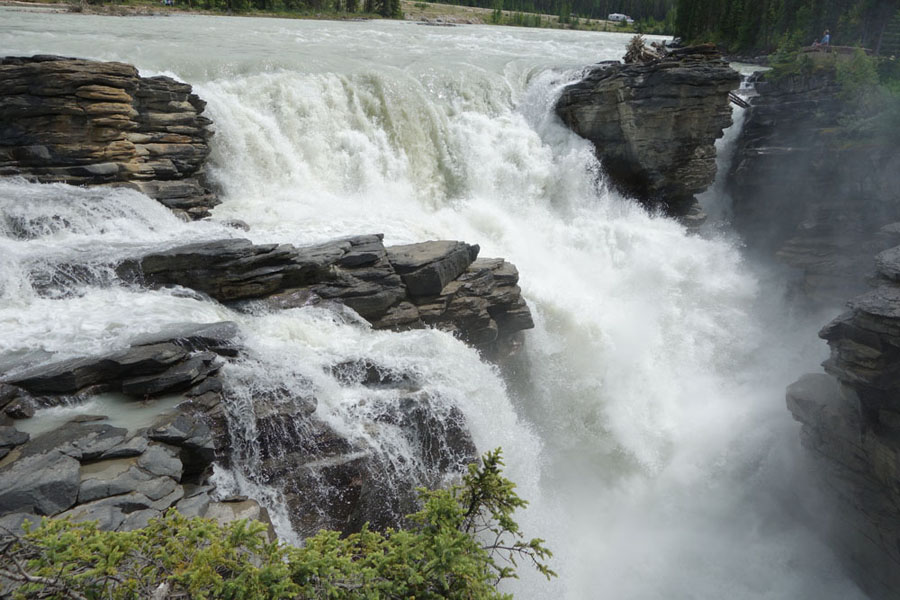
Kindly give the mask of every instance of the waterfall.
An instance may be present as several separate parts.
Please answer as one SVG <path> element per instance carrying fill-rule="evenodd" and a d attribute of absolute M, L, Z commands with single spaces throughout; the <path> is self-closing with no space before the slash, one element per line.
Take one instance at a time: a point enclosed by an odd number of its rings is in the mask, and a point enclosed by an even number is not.
<path fill-rule="evenodd" d="M 194 84 L 216 126 L 210 175 L 223 194 L 210 222 L 182 223 L 139 193 L 0 181 L 0 356 L 28 357 L 33 362 L 122 347 L 128 335 L 187 320 L 238 322 L 247 356 L 225 367 L 232 404 L 228 411 L 241 459 L 231 472 L 217 474 L 221 488 L 264 495 L 282 537 L 297 540 L 277 491 L 259 485 L 250 469 L 261 460 L 246 402 L 252 394 L 286 385 L 298 396 L 315 395 L 318 413 L 332 429 L 381 453 L 397 472 L 423 469 L 394 428 L 364 428 L 358 412 L 400 392 L 365 388 L 334 375 L 333 365 L 368 359 L 389 370 L 414 374 L 417 387 L 440 410 L 461 410 L 479 452 L 503 446 L 508 475 L 531 505 L 519 518 L 526 534 L 547 538 L 560 579 L 548 583 L 520 568 L 523 579 L 508 588 L 522 598 L 862 598 L 860 592 L 842 577 L 830 552 L 788 511 L 793 486 L 801 485 L 796 429 L 783 405 L 783 386 L 825 357 L 814 336 L 819 317 L 792 316 L 729 235 L 698 235 L 610 190 L 589 144 L 562 127 L 551 110 L 562 86 L 578 77 L 584 64 L 621 55 L 627 36 L 485 27 L 429 28 L 401 23 L 341 23 L 182 16 L 156 20 L 111 21 L 89 16 L 16 15 L 0 27 L 4 54 L 54 53 L 131 61 L 145 73 L 167 73 Z M 383 233 L 388 244 L 448 238 L 481 244 L 481 255 L 503 257 L 515 264 L 536 322 L 521 353 L 501 369 L 484 363 L 474 350 L 441 331 L 375 332 L 352 316 L 310 306 L 281 312 L 237 312 L 179 290 L 146 291 L 120 286 L 102 274 L 111 264 L 150 248 L 237 235 L 223 223 L 243 219 L 253 241 L 306 244 L 348 234 Z M 87 265 L 90 276 L 53 278 L 63 264 Z"/>

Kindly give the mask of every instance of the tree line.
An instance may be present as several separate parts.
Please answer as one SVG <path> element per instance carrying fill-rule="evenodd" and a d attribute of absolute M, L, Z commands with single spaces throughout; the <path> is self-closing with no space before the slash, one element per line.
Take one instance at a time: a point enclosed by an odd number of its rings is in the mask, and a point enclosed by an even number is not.
<path fill-rule="evenodd" d="M 618 13 L 627 15 L 636 21 L 647 20 L 663 21 L 670 12 L 673 16 L 676 0 L 436 0 L 440 3 L 468 6 L 523 13 L 533 13 L 554 15 L 569 14 L 584 18 L 597 19 L 606 19 L 609 14 Z"/>
<path fill-rule="evenodd" d="M 880 54 L 896 52 L 900 30 L 900 0 L 678 0 L 676 12 L 676 33 L 689 41 L 713 41 L 733 52 L 744 51 L 760 51 L 769 52 L 781 46 L 809 45 L 821 39 L 825 30 L 831 31 L 831 44 L 850 46 L 858 45 Z"/>

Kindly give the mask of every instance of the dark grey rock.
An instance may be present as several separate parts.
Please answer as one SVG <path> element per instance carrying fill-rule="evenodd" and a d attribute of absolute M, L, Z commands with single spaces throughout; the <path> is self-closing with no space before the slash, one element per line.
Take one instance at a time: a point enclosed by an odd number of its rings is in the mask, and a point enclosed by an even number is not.
<path fill-rule="evenodd" d="M 22 456 L 0 469 L 0 515 L 16 512 L 34 512 L 41 515 L 54 515 L 71 507 L 76 501 L 80 482 L 78 461 L 56 450 L 30 456 Z"/>
<path fill-rule="evenodd" d="M 477 245 L 471 246 L 462 242 L 448 241 L 433 241 L 387 248 L 387 257 L 391 264 L 404 281 L 410 295 L 415 296 L 439 295 L 445 286 L 464 272 L 469 265 L 476 259 L 479 249 Z"/>
<path fill-rule="evenodd" d="M 174 450 L 167 446 L 160 444 L 153 443 L 147 449 L 138 459 L 138 466 L 150 473 L 160 476 L 166 476 L 171 477 L 177 481 L 180 481 L 182 473 L 182 463 Z"/>
<path fill-rule="evenodd" d="M 193 496 L 184 498 L 178 502 L 175 506 L 179 513 L 187 517 L 204 517 L 211 502 L 209 494 L 204 492 Z"/>
<path fill-rule="evenodd" d="M 131 531 L 144 528 L 148 526 L 151 520 L 159 518 L 163 515 L 162 511 L 154 509 L 142 509 L 127 514 L 121 523 L 116 529 L 120 531 Z"/>
<path fill-rule="evenodd" d="M 151 439 L 180 447 L 180 459 L 183 464 L 183 475 L 188 476 L 202 473 L 210 467 L 216 456 L 217 445 L 213 430 L 209 425 L 210 417 L 198 412 L 181 412 L 165 416 L 158 420 L 148 431 L 148 435 Z M 190 403 L 179 408 L 189 411 L 194 408 Z"/>
<path fill-rule="evenodd" d="M 28 433 L 19 431 L 15 427 L 7 426 L 0 426 L 0 448 L 11 448 L 23 444 L 29 440 L 30 436 Z"/>
<path fill-rule="evenodd" d="M 98 357 L 86 357 L 62 361 L 26 370 L 11 379 L 12 383 L 34 393 L 55 394 L 75 394 L 86 391 L 120 390 L 138 397 L 150 396 L 184 388 L 200 381 L 218 368 L 212 353 L 232 355 L 237 328 L 233 322 L 207 324 L 184 324 L 170 327 L 151 336 L 138 337 L 131 348 Z"/>
<path fill-rule="evenodd" d="M 58 451 L 79 460 L 85 461 L 96 459 L 125 440 L 128 433 L 126 429 L 112 426 L 108 424 L 86 423 L 66 423 L 57 429 L 38 435 L 20 448 L 23 456 L 32 456 L 53 451 Z"/>
<path fill-rule="evenodd" d="M 124 458 L 138 456 L 144 452 L 148 446 L 148 439 L 142 436 L 133 436 L 107 450 L 100 455 L 102 459 Z"/>
<path fill-rule="evenodd" d="M 898 246 L 879 253 L 876 257 L 876 267 L 880 275 L 896 282 L 900 282 L 900 246 Z"/>
<path fill-rule="evenodd" d="M 158 374 L 146 375 L 124 379 L 121 383 L 122 392 L 130 396 L 140 398 L 172 393 L 190 388 L 218 370 L 221 365 L 216 361 L 217 355 L 211 352 L 200 352 L 172 366 Z"/>
<path fill-rule="evenodd" d="M 25 534 L 24 525 L 27 521 L 33 528 L 40 524 L 40 517 L 28 512 L 17 512 L 8 514 L 0 517 L 0 539 L 6 534 L 22 537 Z"/>
<path fill-rule="evenodd" d="M 33 417 L 35 413 L 35 406 L 32 400 L 26 397 L 18 397 L 9 403 L 4 410 L 6 415 L 13 419 L 25 419 Z"/>
<path fill-rule="evenodd" d="M 153 502 L 145 496 L 137 492 L 133 492 L 105 498 L 79 505 L 58 515 L 59 518 L 67 518 L 75 522 L 98 521 L 98 528 L 105 530 L 118 530 L 129 514 L 152 508 Z"/>

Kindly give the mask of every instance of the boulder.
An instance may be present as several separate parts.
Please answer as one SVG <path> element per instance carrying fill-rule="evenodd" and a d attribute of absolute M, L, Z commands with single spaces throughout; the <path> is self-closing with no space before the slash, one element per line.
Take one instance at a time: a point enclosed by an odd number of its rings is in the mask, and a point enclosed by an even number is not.
<path fill-rule="evenodd" d="M 57 450 L 52 450 L 45 453 L 21 457 L 0 467 L 0 515 L 18 512 L 31 512 L 41 515 L 54 515 L 67 509 L 76 503 L 80 481 L 79 461 Z M 10 455 L 4 460 L 9 462 Z"/>
<path fill-rule="evenodd" d="M 598 157 L 611 182 L 626 193 L 650 205 L 660 206 L 672 215 L 687 215 L 695 204 L 694 195 L 706 189 L 714 181 L 716 170 L 715 141 L 731 123 L 730 92 L 739 86 L 739 74 L 728 66 L 714 46 L 704 45 L 675 49 L 658 60 L 628 64 L 613 62 L 602 63 L 588 69 L 582 80 L 565 88 L 556 105 L 556 112 L 567 126 L 593 143 Z"/>
<path fill-rule="evenodd" d="M 0 426 L 0 448 L 4 448 L 8 449 L 26 443 L 30 438 L 29 434 L 18 430 L 11 426 Z"/>
<path fill-rule="evenodd" d="M 149 195 L 175 211 L 192 218 L 206 217 L 218 201 L 205 183 L 203 165 L 209 154 L 210 121 L 201 115 L 206 104 L 192 93 L 191 86 L 166 77 L 140 77 L 134 66 L 115 62 L 103 62 L 53 56 L 7 57 L 0 60 L 0 174 L 8 176 L 20 175 L 39 182 L 64 182 L 76 185 L 109 185 L 130 187 Z"/>

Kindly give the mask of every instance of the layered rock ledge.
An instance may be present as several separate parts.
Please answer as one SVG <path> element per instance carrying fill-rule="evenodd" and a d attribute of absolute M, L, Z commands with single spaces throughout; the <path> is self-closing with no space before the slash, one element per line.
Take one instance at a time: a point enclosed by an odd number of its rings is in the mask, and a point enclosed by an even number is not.
<path fill-rule="evenodd" d="M 518 286 L 518 270 L 504 259 L 478 259 L 479 246 L 456 241 L 432 241 L 401 246 L 385 247 L 379 234 L 352 237 L 301 248 L 286 244 L 255 245 L 244 239 L 230 239 L 187 245 L 126 261 L 116 270 L 124 280 L 153 286 L 178 285 L 202 292 L 221 302 L 237 304 L 252 300 L 263 300 L 272 308 L 289 308 L 325 300 L 339 302 L 353 309 L 376 328 L 397 330 L 432 326 L 452 332 L 468 343 L 489 352 L 509 343 L 516 332 L 533 327 L 531 315 Z"/>
<path fill-rule="evenodd" d="M 820 335 L 830 346 L 831 356 L 824 364 L 826 374 L 808 374 L 788 388 L 787 404 L 795 419 L 802 423 L 801 440 L 813 457 L 825 496 L 832 504 L 834 520 L 828 524 L 830 536 L 856 581 L 875 598 L 896 598 L 900 593 L 900 275 L 900 246 L 879 254 L 876 260 L 878 275 L 874 288 L 850 301 L 848 310 L 822 329 Z"/>
<path fill-rule="evenodd" d="M 188 516 L 204 516 L 225 521 L 237 518 L 268 520 L 267 512 L 251 499 L 227 497 L 211 480 L 213 466 L 237 469 L 252 481 L 277 489 L 295 533 L 308 536 L 323 528 L 357 532 L 366 522 L 378 529 L 401 526 L 405 515 L 417 510 L 415 490 L 421 486 L 435 487 L 476 459 L 476 452 L 464 414 L 451 402 L 424 390 L 420 374 L 395 370 L 367 361 L 332 364 L 327 369 L 338 385 L 355 390 L 359 403 L 346 409 L 356 414 L 367 435 L 356 436 L 336 432 L 319 410 L 315 389 L 311 384 L 290 387 L 277 381 L 245 381 L 230 375 L 227 364 L 253 358 L 242 345 L 236 324 L 222 323 L 173 325 L 155 335 L 136 338 L 130 347 L 109 354 L 82 357 L 30 368 L 0 382 L 0 411 L 12 405 L 31 406 L 30 417 L 36 407 L 71 406 L 99 393 L 114 392 L 147 403 L 160 396 L 179 398 L 179 405 L 156 416 L 147 426 L 131 430 L 108 423 L 104 415 L 81 415 L 34 437 L 17 429 L 6 416 L 0 424 L 0 526 L 15 529 L 24 520 L 47 516 L 71 517 L 75 520 L 99 520 L 101 528 L 127 530 L 136 528 L 173 507 Z M 400 434 L 410 453 L 405 464 L 397 465 L 370 439 L 379 428 L 392 437 Z"/>
<path fill-rule="evenodd" d="M 715 141 L 732 122 L 728 93 L 739 86 L 739 74 L 728 66 L 714 46 L 704 45 L 673 50 L 662 58 L 644 63 L 622 64 L 615 62 L 601 63 L 589 69 L 582 80 L 565 88 L 556 106 L 557 115 L 575 132 L 593 142 L 597 154 L 611 181 L 626 193 L 650 205 L 660 205 L 672 215 L 686 215 L 695 204 L 694 195 L 704 190 L 714 181 L 716 170 Z"/>
<path fill-rule="evenodd" d="M 19 175 L 38 182 L 61 182 L 79 185 L 115 185 L 135 188 L 179 213 L 195 219 L 207 216 L 210 208 L 219 202 L 205 184 L 203 166 L 209 152 L 210 120 L 201 115 L 206 103 L 193 93 L 191 86 L 166 77 L 140 77 L 136 68 L 128 64 L 39 55 L 31 57 L 7 57 L 0 59 L 0 176 Z"/>
<path fill-rule="evenodd" d="M 209 480 L 213 464 L 227 449 L 227 427 L 220 397 L 222 385 L 216 374 L 222 363 L 218 356 L 234 357 L 237 351 L 235 339 L 238 330 L 232 322 L 200 325 L 188 324 L 135 341 L 130 348 L 106 355 L 58 362 L 7 378 L 0 386 L 0 409 L 15 403 L 41 407 L 68 405 L 104 391 L 117 391 L 138 398 L 181 392 L 187 401 L 172 412 L 164 412 L 148 426 L 133 430 L 109 424 L 105 415 L 80 414 L 69 421 L 34 436 L 18 431 L 8 420 L 0 426 L 0 526 L 14 532 L 26 518 L 34 523 L 41 516 L 57 516 L 78 521 L 98 520 L 100 528 L 123 530 L 139 528 L 171 507 L 188 516 L 204 516 L 225 522 L 243 517 L 269 522 L 267 511 L 256 502 L 245 498 L 215 498 L 215 487 Z"/>

